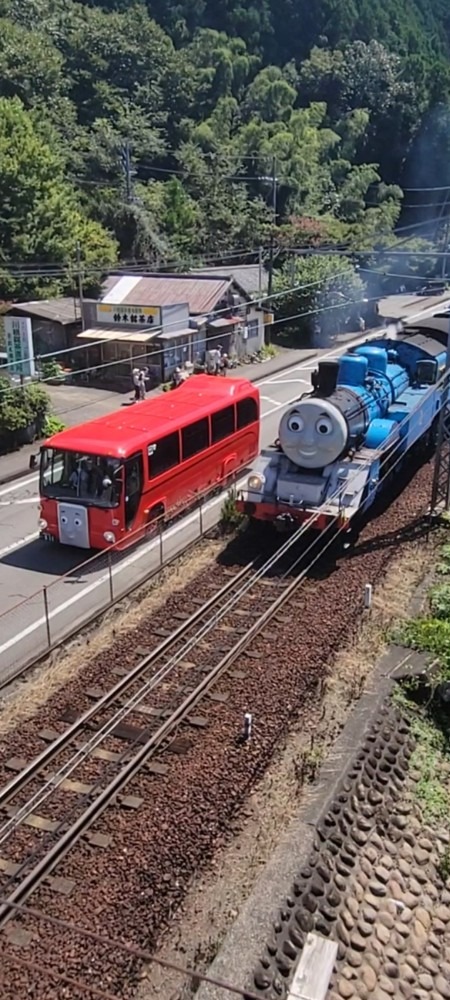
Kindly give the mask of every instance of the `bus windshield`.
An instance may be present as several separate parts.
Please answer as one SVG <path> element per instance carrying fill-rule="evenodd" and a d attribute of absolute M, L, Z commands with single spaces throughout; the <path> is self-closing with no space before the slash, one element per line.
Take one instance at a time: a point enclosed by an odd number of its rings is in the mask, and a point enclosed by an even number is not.
<path fill-rule="evenodd" d="M 43 448 L 41 452 L 40 473 L 40 490 L 41 496 L 68 500 L 70 498 L 80 500 L 99 507 L 114 507 L 119 504 L 122 484 L 121 475 L 122 463 L 116 458 L 48 448 Z"/>

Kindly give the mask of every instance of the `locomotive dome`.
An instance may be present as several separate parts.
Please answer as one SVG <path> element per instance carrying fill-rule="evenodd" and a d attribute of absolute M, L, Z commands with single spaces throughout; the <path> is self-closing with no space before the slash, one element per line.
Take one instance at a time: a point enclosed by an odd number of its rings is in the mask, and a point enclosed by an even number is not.
<path fill-rule="evenodd" d="M 284 453 L 295 465 L 307 469 L 320 469 L 337 460 L 344 450 L 348 439 L 348 427 L 344 416 L 332 403 L 325 399 L 308 398 L 297 403 L 283 414 L 279 427 L 279 442 Z"/>

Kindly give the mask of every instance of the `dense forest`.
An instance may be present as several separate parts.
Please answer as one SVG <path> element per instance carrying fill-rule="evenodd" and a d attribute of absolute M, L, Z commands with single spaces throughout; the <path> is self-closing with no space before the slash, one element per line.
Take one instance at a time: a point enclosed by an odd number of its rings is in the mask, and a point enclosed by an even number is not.
<path fill-rule="evenodd" d="M 221 0 L 148 0 L 147 4 L 119 0 L 85 3 L 63 0 L 0 0 L 0 151 L 1 249 L 0 296 L 4 299 L 48 294 L 70 288 L 80 259 L 87 288 L 94 288 L 102 271 L 120 260 L 177 268 L 208 261 L 247 260 L 249 252 L 273 239 L 279 251 L 298 246 L 344 246 L 367 252 L 365 266 L 376 270 L 378 258 L 369 256 L 373 249 L 398 246 L 399 258 L 389 257 L 390 272 L 429 274 L 436 263 L 430 258 L 406 258 L 399 251 L 404 245 L 417 252 L 442 239 L 450 203 L 450 65 L 450 10 L 447 0 Z M 315 258 L 295 259 L 278 254 L 280 287 L 325 264 Z"/>

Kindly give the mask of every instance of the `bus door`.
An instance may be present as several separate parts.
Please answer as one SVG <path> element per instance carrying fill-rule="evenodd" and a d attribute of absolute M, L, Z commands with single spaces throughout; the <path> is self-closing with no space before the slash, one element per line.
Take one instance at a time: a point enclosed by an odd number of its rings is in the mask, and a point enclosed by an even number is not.
<path fill-rule="evenodd" d="M 130 530 L 139 508 L 140 499 L 142 494 L 143 484 L 143 462 L 141 453 L 138 453 L 125 461 L 124 465 L 125 487 L 125 524 L 126 530 Z"/>

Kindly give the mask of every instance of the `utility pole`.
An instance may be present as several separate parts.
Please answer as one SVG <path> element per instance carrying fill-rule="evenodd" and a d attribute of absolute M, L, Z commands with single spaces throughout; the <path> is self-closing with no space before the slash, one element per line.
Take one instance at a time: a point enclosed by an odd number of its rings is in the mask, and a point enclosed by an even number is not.
<path fill-rule="evenodd" d="M 446 364 L 442 394 L 442 403 L 439 418 L 433 482 L 430 509 L 430 517 L 437 516 L 449 510 L 450 494 L 450 364 L 450 318 L 449 320 L 447 346 Z"/>
<path fill-rule="evenodd" d="M 122 163 L 125 176 L 126 190 L 126 199 L 129 204 L 133 201 L 132 182 L 131 157 L 130 145 L 127 139 L 122 147 L 121 154 Z"/>
<path fill-rule="evenodd" d="M 273 285 L 273 275 L 274 253 L 274 233 L 277 217 L 277 188 L 276 165 L 276 158 L 272 157 L 272 200 L 273 218 L 270 241 L 269 269 L 268 284 L 268 295 L 272 295 Z"/>
<path fill-rule="evenodd" d="M 260 298 L 262 295 L 262 275 L 263 255 L 263 251 L 261 245 L 259 248 L 258 264 L 259 268 L 259 276 L 258 283 L 259 287 L 258 289 Z"/>
<path fill-rule="evenodd" d="M 77 241 L 76 250 L 77 266 L 78 288 L 79 295 L 82 330 L 86 329 L 85 318 L 84 304 L 83 285 L 83 279 L 81 263 L 81 250 L 80 243 Z"/>
<path fill-rule="evenodd" d="M 442 261 L 442 277 L 444 280 L 446 276 L 447 254 L 448 244 L 449 240 L 450 222 L 450 217 L 448 214 L 445 226 L 444 245 L 443 249 L 444 253 Z"/>

